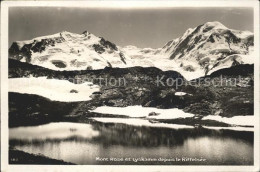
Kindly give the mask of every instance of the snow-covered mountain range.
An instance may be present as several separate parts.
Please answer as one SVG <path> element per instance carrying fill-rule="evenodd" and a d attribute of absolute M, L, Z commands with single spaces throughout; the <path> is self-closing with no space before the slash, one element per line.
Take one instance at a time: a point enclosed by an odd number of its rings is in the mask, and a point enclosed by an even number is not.
<path fill-rule="evenodd" d="M 254 34 L 248 31 L 241 31 L 229 29 L 219 22 L 209 22 L 192 29 L 188 29 L 181 37 L 172 40 L 165 44 L 162 48 L 156 49 L 152 49 L 148 48 L 142 49 L 132 46 L 123 47 L 122 51 L 130 56 L 135 62 L 134 64 L 139 64 L 147 66 L 153 65 L 163 70 L 174 70 L 180 72 L 186 79 L 193 79 L 213 72 L 223 68 L 228 68 L 233 65 L 242 64 L 252 64 L 254 61 Z"/>
<path fill-rule="evenodd" d="M 65 31 L 52 35 L 34 38 L 35 39 L 24 41 L 17 41 L 13 43 L 9 50 L 10 58 L 18 60 L 51 69 L 56 70 L 74 70 L 97 69 L 101 69 L 107 66 L 112 67 L 128 67 L 129 60 L 124 55 L 115 44 L 108 41 L 101 37 L 97 37 L 89 32 L 85 31 L 81 34 L 77 34 Z"/>
<path fill-rule="evenodd" d="M 102 69 L 106 67 L 117 67 L 124 68 L 134 66 L 149 67 L 154 66 L 163 70 L 174 70 L 179 72 L 187 79 L 192 79 L 206 75 L 223 68 L 227 68 L 239 64 L 252 64 L 254 55 L 254 34 L 248 31 L 241 31 L 230 29 L 218 22 L 208 22 L 195 28 L 189 29 L 180 37 L 172 40 L 167 43 L 161 48 L 156 49 L 148 48 L 139 48 L 132 46 L 120 47 L 111 42 L 106 40 L 102 37 L 98 37 L 86 31 L 81 34 L 70 33 L 66 31 L 52 35 L 35 38 L 27 41 L 17 41 L 12 44 L 9 50 L 9 56 L 10 58 L 55 70 L 74 70 L 97 69 Z"/>

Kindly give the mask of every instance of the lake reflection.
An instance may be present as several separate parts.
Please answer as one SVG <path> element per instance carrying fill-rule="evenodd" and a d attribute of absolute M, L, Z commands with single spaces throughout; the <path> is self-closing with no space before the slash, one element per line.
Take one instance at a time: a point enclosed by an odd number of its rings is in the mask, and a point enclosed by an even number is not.
<path fill-rule="evenodd" d="M 160 164 L 164 165 L 175 164 L 206 164 L 211 165 L 224 164 L 235 165 L 239 164 L 244 165 L 253 165 L 253 132 L 225 130 L 214 130 L 202 128 L 191 128 L 190 126 L 178 128 L 166 128 L 146 126 L 136 126 L 121 124 L 104 123 L 93 121 L 89 124 L 69 123 L 52 123 L 34 127 L 22 127 L 10 129 L 10 145 L 19 150 L 35 154 L 41 154 L 50 158 L 59 159 L 77 164 Z M 190 158 L 206 158 L 205 162 L 183 161 L 173 161 L 169 162 L 153 161 L 141 161 L 137 162 L 131 161 L 96 161 L 96 157 L 104 158 L 108 157 L 119 158 L 170 158 L 172 159 L 185 157 Z M 55 137 L 54 130 L 58 133 Z M 62 128 L 60 131 L 58 126 Z"/>

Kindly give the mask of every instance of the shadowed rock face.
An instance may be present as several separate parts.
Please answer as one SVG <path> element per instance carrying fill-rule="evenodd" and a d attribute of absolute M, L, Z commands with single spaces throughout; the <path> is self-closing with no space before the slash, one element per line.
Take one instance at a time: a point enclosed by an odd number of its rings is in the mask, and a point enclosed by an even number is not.
<path fill-rule="evenodd" d="M 121 51 L 119 54 L 121 58 L 121 60 L 122 60 L 125 65 L 126 63 L 125 59 L 126 59 L 123 53 Z"/>
<path fill-rule="evenodd" d="M 14 42 L 9 49 L 9 56 L 11 56 L 11 57 L 15 55 L 16 53 L 20 51 L 19 48 L 18 44 L 16 43 L 18 42 Z M 17 60 L 21 60 L 19 59 L 17 58 Z"/>
<path fill-rule="evenodd" d="M 97 53 L 98 52 L 100 54 L 104 53 L 105 51 L 105 49 L 109 49 L 113 51 L 118 51 L 118 50 L 117 46 L 113 43 L 112 43 L 109 41 L 108 41 L 101 37 L 100 42 L 99 40 L 99 44 L 94 44 L 93 47 Z M 122 52 L 119 53 L 120 57 L 123 56 L 124 56 Z M 123 61 L 124 63 L 126 62 L 124 61 Z"/>
<path fill-rule="evenodd" d="M 104 47 L 98 44 L 94 44 L 93 46 L 96 52 L 99 52 L 97 53 L 102 54 L 104 51 L 105 53 L 105 51 Z"/>
<path fill-rule="evenodd" d="M 67 65 L 62 61 L 56 60 L 52 60 L 52 62 L 56 67 L 61 68 L 65 68 Z"/>
<path fill-rule="evenodd" d="M 15 41 L 9 49 L 9 58 L 13 59 L 20 60 L 23 58 L 25 58 L 28 63 L 31 61 L 31 54 L 30 50 L 32 46 L 32 44 L 30 44 L 24 45 L 20 50 L 17 43 Z"/>
<path fill-rule="evenodd" d="M 26 62 L 30 63 L 31 59 L 32 52 L 37 53 L 37 52 L 41 53 L 42 52 L 49 46 L 55 46 L 56 43 L 61 43 L 65 41 L 66 40 L 62 37 L 55 37 L 53 38 L 37 40 L 34 40 L 33 42 L 26 44 L 25 44 L 21 47 L 19 47 L 17 42 L 14 42 L 9 49 L 9 58 L 13 59 L 20 60 L 23 58 L 27 59 L 26 60 Z"/>
<path fill-rule="evenodd" d="M 184 50 L 187 49 L 188 45 L 192 38 L 197 32 L 198 34 L 199 29 L 203 26 L 201 25 L 199 26 L 189 35 L 182 41 L 179 43 L 178 44 L 178 45 L 172 53 L 170 57 L 170 59 L 174 59 L 176 55 L 180 53 L 181 54 L 179 58 L 182 58 L 180 57 L 184 56 Z"/>
<path fill-rule="evenodd" d="M 101 40 L 99 41 L 101 45 L 107 48 L 109 48 L 117 51 L 118 49 L 116 45 L 115 44 L 108 41 L 101 37 Z"/>

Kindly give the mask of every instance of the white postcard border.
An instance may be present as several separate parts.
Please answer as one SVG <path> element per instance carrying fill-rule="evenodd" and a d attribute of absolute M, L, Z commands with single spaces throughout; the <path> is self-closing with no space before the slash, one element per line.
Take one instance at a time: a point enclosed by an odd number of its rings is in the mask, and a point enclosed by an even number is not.
<path fill-rule="evenodd" d="M 123 171 L 188 171 L 259 171 L 259 116 L 260 112 L 259 107 L 259 36 L 259 1 L 75 1 L 5 1 L 1 3 L 1 169 L 4 171 L 55 171 Z M 255 43 L 254 46 L 255 50 L 254 52 L 256 57 L 254 68 L 255 72 L 254 77 L 255 84 L 254 91 L 254 112 L 255 116 L 254 149 L 254 166 L 202 166 L 188 165 L 190 166 L 182 165 L 164 165 L 160 166 L 156 165 L 149 166 L 145 165 L 129 165 L 125 166 L 121 165 L 9 165 L 8 162 L 8 7 L 29 6 L 68 7 L 77 7 L 84 8 L 82 7 L 95 8 L 156 8 L 189 7 L 193 8 L 200 7 L 250 7 L 254 8 L 254 39 Z"/>

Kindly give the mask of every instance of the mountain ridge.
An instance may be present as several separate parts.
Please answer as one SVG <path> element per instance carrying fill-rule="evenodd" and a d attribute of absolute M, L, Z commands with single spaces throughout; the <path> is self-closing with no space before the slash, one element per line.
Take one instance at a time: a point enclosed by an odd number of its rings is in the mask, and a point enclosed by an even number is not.
<path fill-rule="evenodd" d="M 214 21 L 202 24 L 197 27 L 187 29 L 181 37 L 169 41 L 161 48 L 154 49 L 152 48 L 138 48 L 134 46 L 129 46 L 121 47 L 101 37 L 98 37 L 85 30 L 82 34 L 77 34 L 64 31 L 52 35 L 37 37 L 31 40 L 14 42 L 9 49 L 9 58 L 55 70 L 74 70 L 97 69 L 102 69 L 106 67 L 116 67 L 125 68 L 134 66 L 151 67 L 156 67 L 162 70 L 174 70 L 183 74 L 188 80 L 200 77 L 206 75 L 223 68 L 227 68 L 239 64 L 253 64 L 254 34 L 248 31 L 241 31 L 230 29 L 219 22 Z"/>
<path fill-rule="evenodd" d="M 56 70 L 60 70 L 64 69 L 71 70 L 94 69 L 103 68 L 108 66 L 112 67 L 126 67 L 123 65 L 127 65 L 127 60 L 124 54 L 119 50 L 115 44 L 100 37 L 95 36 L 87 31 L 85 31 L 81 34 L 75 34 L 67 31 L 63 31 L 55 34 L 46 36 L 38 37 L 28 41 L 17 41 L 13 43 L 9 49 L 9 58 L 33 64 Z"/>

